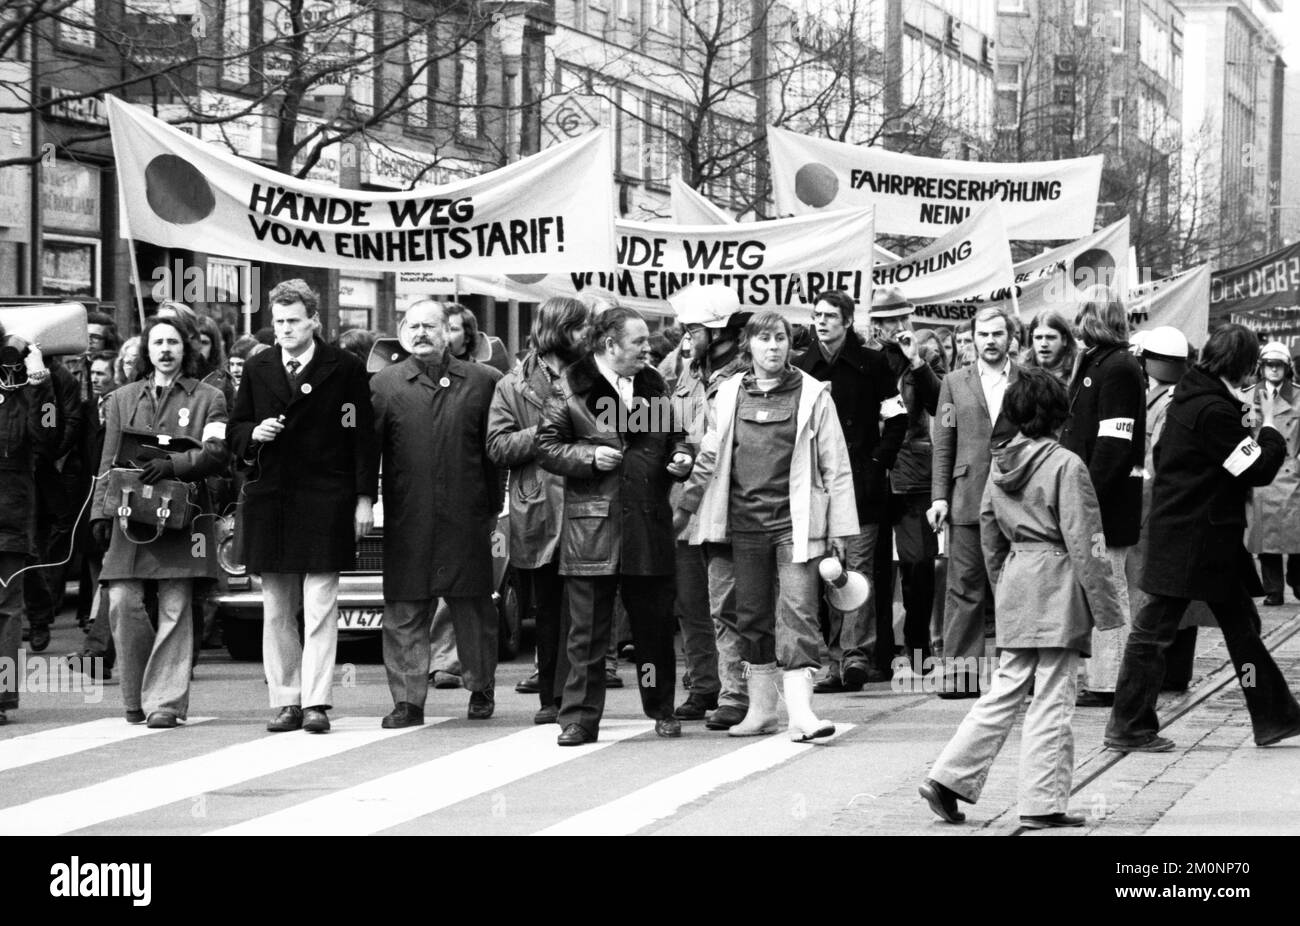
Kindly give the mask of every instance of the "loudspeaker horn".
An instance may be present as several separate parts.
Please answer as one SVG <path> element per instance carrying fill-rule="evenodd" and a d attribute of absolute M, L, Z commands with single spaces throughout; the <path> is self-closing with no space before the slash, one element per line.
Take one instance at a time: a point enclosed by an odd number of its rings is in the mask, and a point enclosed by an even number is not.
<path fill-rule="evenodd" d="M 29 343 L 38 342 L 43 356 L 82 354 L 88 349 L 87 309 L 81 303 L 49 303 L 0 308 L 0 322 L 9 336 L 16 336 Z"/>
<path fill-rule="evenodd" d="M 845 570 L 837 557 L 829 556 L 819 564 L 819 573 L 826 584 L 825 595 L 828 602 L 833 608 L 842 611 L 853 611 L 863 606 L 869 598 L 869 584 L 860 572 Z"/>

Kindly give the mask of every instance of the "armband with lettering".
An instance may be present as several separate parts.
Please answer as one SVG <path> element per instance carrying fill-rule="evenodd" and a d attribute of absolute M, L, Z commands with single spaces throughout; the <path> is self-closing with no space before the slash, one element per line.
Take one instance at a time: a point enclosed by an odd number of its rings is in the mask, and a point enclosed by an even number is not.
<path fill-rule="evenodd" d="M 1225 460 L 1222 465 L 1232 476 L 1239 476 L 1253 464 L 1258 457 L 1261 449 L 1259 444 L 1250 436 L 1242 440 Z"/>
<path fill-rule="evenodd" d="M 1134 418 L 1112 418 L 1099 421 L 1097 437 L 1111 437 L 1131 441 L 1133 437 L 1135 422 Z"/>

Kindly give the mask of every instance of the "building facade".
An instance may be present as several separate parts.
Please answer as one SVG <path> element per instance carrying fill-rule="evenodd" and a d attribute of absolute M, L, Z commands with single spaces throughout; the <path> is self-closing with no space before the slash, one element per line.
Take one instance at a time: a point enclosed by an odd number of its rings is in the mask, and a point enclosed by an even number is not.
<path fill-rule="evenodd" d="M 1231 266 L 1276 247 L 1281 242 L 1279 207 L 1281 203 L 1284 73 L 1278 38 L 1264 18 L 1281 10 L 1276 0 L 1237 0 L 1233 2 L 1179 1 L 1186 15 L 1186 54 L 1197 66 L 1188 70 L 1183 99 L 1186 158 L 1201 157 L 1201 163 L 1186 169 L 1204 200 L 1215 202 L 1224 246 L 1215 261 L 1220 266 Z"/>

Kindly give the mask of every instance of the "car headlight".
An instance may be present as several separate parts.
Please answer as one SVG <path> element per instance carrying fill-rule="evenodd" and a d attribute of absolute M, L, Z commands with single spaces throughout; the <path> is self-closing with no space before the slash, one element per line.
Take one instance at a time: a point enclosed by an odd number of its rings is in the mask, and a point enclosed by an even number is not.
<path fill-rule="evenodd" d="M 219 564 L 226 573 L 235 576 L 241 576 L 245 574 L 246 566 L 237 560 L 235 543 L 236 537 L 234 517 L 217 518 L 216 525 L 217 547 L 217 556 Z"/>

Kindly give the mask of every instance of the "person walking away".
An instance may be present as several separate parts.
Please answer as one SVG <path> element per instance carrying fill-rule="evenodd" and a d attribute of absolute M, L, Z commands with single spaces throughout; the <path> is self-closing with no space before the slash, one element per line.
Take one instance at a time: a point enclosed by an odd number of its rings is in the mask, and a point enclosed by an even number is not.
<path fill-rule="evenodd" d="M 1121 666 L 1115 701 L 1105 733 L 1106 746 L 1121 751 L 1163 752 L 1175 748 L 1173 741 L 1159 735 L 1160 725 L 1154 708 L 1164 678 L 1165 657 L 1191 599 L 1206 601 L 1219 624 L 1250 713 L 1256 745 L 1265 746 L 1300 733 L 1300 707 L 1259 634 L 1260 621 L 1252 596 L 1263 592 L 1243 540 L 1249 490 L 1270 484 L 1288 455 L 1286 440 L 1276 428 L 1272 403 L 1261 406 L 1257 438 L 1246 425 L 1248 391 L 1261 350 L 1256 335 L 1245 327 L 1228 323 L 1212 332 L 1198 361 L 1176 385 L 1156 450 L 1149 542 L 1140 587 L 1151 597 L 1135 616 Z"/>
<path fill-rule="evenodd" d="M 1093 625 L 1114 626 L 1124 619 L 1110 559 L 1093 555 L 1094 539 L 1101 531 L 1100 507 L 1086 465 L 1051 437 L 1067 416 L 1067 395 L 1058 381 L 1045 369 L 1029 367 L 1007 388 L 1001 413 L 1017 434 L 994 449 L 990 477 L 982 498 L 980 528 L 982 548 L 995 587 L 1000 658 L 990 686 L 965 717 L 918 790 L 937 815 L 951 824 L 965 820 L 956 802 L 978 802 L 990 768 L 1028 699 L 1022 735 L 1018 807 L 1021 825 L 1032 829 L 1082 826 L 1085 818 L 1068 813 L 1074 762 L 1073 714 L 1080 658 L 1088 656 Z"/>

